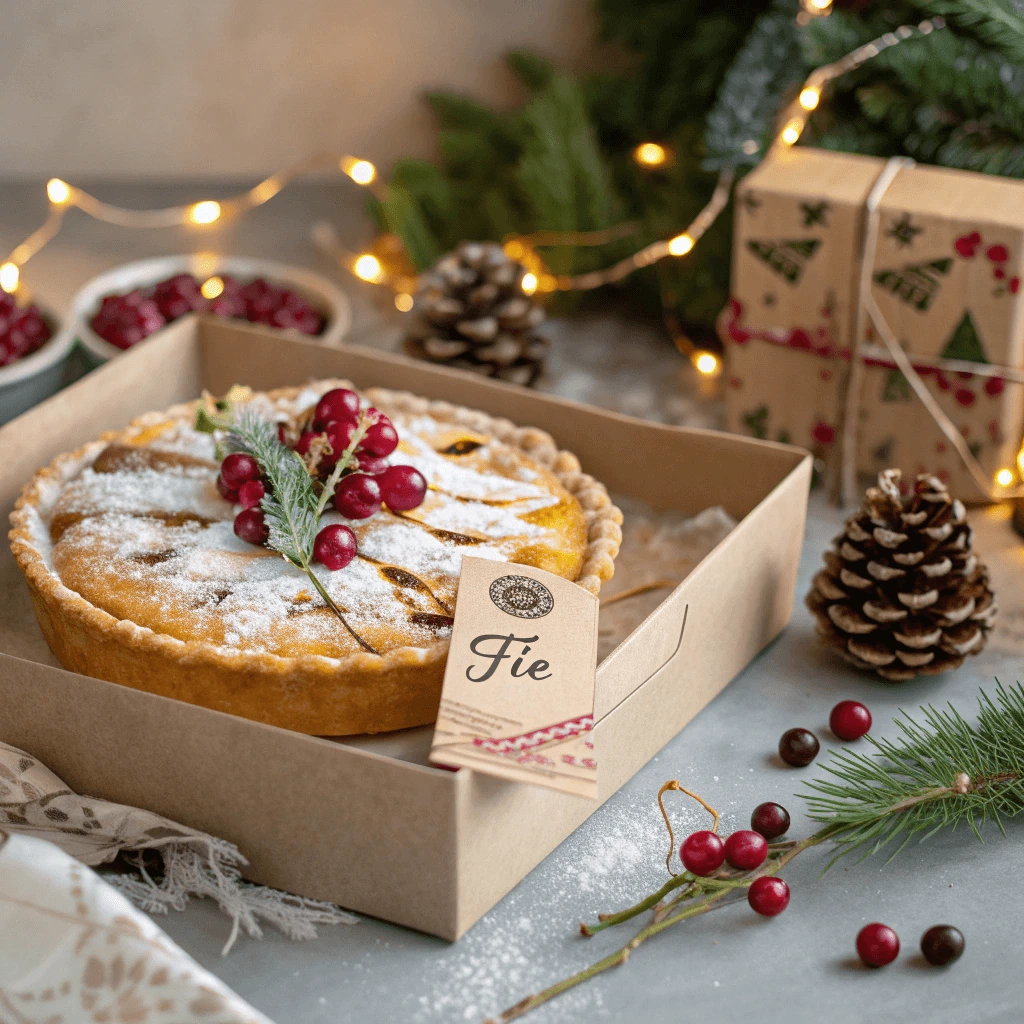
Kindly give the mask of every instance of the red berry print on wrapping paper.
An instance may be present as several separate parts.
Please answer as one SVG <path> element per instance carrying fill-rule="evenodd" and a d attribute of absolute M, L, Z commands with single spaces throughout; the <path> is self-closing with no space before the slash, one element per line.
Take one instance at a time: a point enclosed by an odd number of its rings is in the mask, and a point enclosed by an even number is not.
<path fill-rule="evenodd" d="M 1002 439 L 1002 435 L 999 422 L 995 419 L 992 419 L 988 424 L 987 428 L 990 437 L 994 443 L 1001 443 Z"/>
<path fill-rule="evenodd" d="M 936 452 L 941 455 L 947 451 L 947 447 L 946 443 L 942 441 L 938 441 L 936 444 Z"/>
<path fill-rule="evenodd" d="M 998 280 L 1003 280 L 1005 277 L 1005 270 L 1001 267 L 996 267 L 993 273 L 995 278 Z"/>
<path fill-rule="evenodd" d="M 992 377 L 987 379 L 984 385 L 984 390 L 987 395 L 991 397 L 996 397 L 1002 394 L 1005 386 L 1004 379 L 997 377 Z"/>
<path fill-rule="evenodd" d="M 1008 288 L 1011 294 L 1017 294 L 1019 289 L 1020 282 L 1019 277 L 1015 276 L 1010 279 L 1008 284 Z"/>
<path fill-rule="evenodd" d="M 811 340 L 807 332 L 799 328 L 795 328 L 790 333 L 787 343 L 790 347 L 801 350 L 809 350 L 811 346 Z"/>
<path fill-rule="evenodd" d="M 975 231 L 969 234 L 957 238 L 954 244 L 954 248 L 958 255 L 966 259 L 972 259 L 976 254 L 977 249 L 981 242 L 981 236 L 979 232 Z"/>
<path fill-rule="evenodd" d="M 823 369 L 819 371 L 820 379 L 825 382 L 831 381 L 833 374 L 832 370 Z"/>
<path fill-rule="evenodd" d="M 743 380 L 739 377 L 734 375 L 729 377 L 728 383 L 731 388 L 737 389 L 741 388 L 743 384 Z"/>
<path fill-rule="evenodd" d="M 968 407 L 972 406 L 976 399 L 975 393 L 970 388 L 962 387 L 957 389 L 954 396 L 956 400 L 961 406 Z"/>
<path fill-rule="evenodd" d="M 951 385 L 949 381 L 941 371 L 936 371 L 936 384 L 941 391 L 950 391 Z"/>
<path fill-rule="evenodd" d="M 986 251 L 986 257 L 991 261 L 997 263 L 1003 263 L 1007 261 L 1009 257 L 1008 249 L 1003 244 L 995 244 L 988 247 Z"/>
<path fill-rule="evenodd" d="M 950 476 L 949 472 L 945 469 L 939 469 L 936 474 L 940 480 L 944 485 L 948 486 L 950 480 Z"/>
<path fill-rule="evenodd" d="M 812 433 L 812 437 L 818 444 L 828 445 L 834 442 L 835 436 L 835 430 L 833 426 L 823 421 L 818 421 L 813 428 Z"/>

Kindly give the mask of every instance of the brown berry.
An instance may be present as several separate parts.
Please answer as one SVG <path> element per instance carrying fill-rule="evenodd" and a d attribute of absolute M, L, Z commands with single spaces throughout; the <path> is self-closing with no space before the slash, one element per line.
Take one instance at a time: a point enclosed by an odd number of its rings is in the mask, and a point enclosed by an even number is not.
<path fill-rule="evenodd" d="M 786 731 L 780 739 L 778 749 L 780 757 L 788 764 L 795 767 L 803 767 L 811 763 L 819 753 L 819 742 L 813 733 L 806 729 L 797 727 Z"/>
<path fill-rule="evenodd" d="M 922 937 L 920 946 L 922 954 L 929 964 L 936 966 L 945 966 L 957 960 L 963 953 L 965 946 L 965 940 L 963 935 L 956 927 L 949 925 L 936 925 L 926 931 Z"/>

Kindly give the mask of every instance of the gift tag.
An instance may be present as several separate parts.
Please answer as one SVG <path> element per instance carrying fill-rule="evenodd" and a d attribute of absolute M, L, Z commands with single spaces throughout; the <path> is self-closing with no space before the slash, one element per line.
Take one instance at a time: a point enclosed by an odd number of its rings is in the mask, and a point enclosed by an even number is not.
<path fill-rule="evenodd" d="M 461 766 L 505 778 L 544 786 L 592 798 L 597 798 L 597 767 L 592 735 L 599 599 L 571 581 L 536 568 L 467 556 L 463 557 L 454 624 L 430 760 L 446 765 Z"/>

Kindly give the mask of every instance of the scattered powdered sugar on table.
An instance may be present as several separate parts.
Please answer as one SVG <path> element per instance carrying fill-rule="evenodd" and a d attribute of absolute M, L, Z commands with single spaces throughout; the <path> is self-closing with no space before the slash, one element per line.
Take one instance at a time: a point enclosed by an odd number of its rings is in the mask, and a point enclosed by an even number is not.
<path fill-rule="evenodd" d="M 465 1020 L 479 1022 L 618 948 L 634 933 L 628 925 L 588 940 L 579 938 L 578 927 L 581 920 L 595 921 L 597 913 L 625 909 L 658 887 L 667 878 L 664 860 L 669 840 L 656 803 L 657 786 L 652 784 L 633 795 L 617 794 L 530 875 L 529 914 L 524 914 L 519 890 L 514 890 L 456 944 L 432 961 L 417 985 L 411 1017 L 414 1024 Z M 597 979 L 564 994 L 535 1014 L 538 1023 L 575 1019 L 602 1010 L 603 980 Z M 706 815 L 684 797 L 672 793 L 667 804 L 677 836 L 706 825 Z"/>

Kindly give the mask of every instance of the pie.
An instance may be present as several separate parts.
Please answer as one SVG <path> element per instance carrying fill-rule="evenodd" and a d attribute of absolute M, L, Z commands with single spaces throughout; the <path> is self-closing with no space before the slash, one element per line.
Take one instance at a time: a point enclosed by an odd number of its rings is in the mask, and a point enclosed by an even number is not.
<path fill-rule="evenodd" d="M 315 573 L 353 631 L 349 634 L 303 572 L 267 547 L 244 542 L 232 530 L 235 507 L 219 493 L 215 436 L 194 429 L 198 401 L 153 413 L 57 459 L 28 482 L 12 514 L 11 547 L 28 583 L 41 630 L 59 662 L 72 671 L 281 727 L 318 735 L 381 732 L 431 723 L 436 717 L 463 553 L 543 568 L 595 592 L 613 575 L 622 518 L 604 489 L 544 432 L 461 407 L 382 389 L 368 389 L 360 397 L 391 418 L 401 442 L 391 461 L 413 465 L 429 485 L 423 504 L 409 512 L 382 511 L 350 525 L 358 539 L 358 556 L 336 573 L 318 565 Z M 309 386 L 249 395 L 244 404 L 286 431 L 304 420 L 324 393 L 347 383 L 323 380 Z"/>

